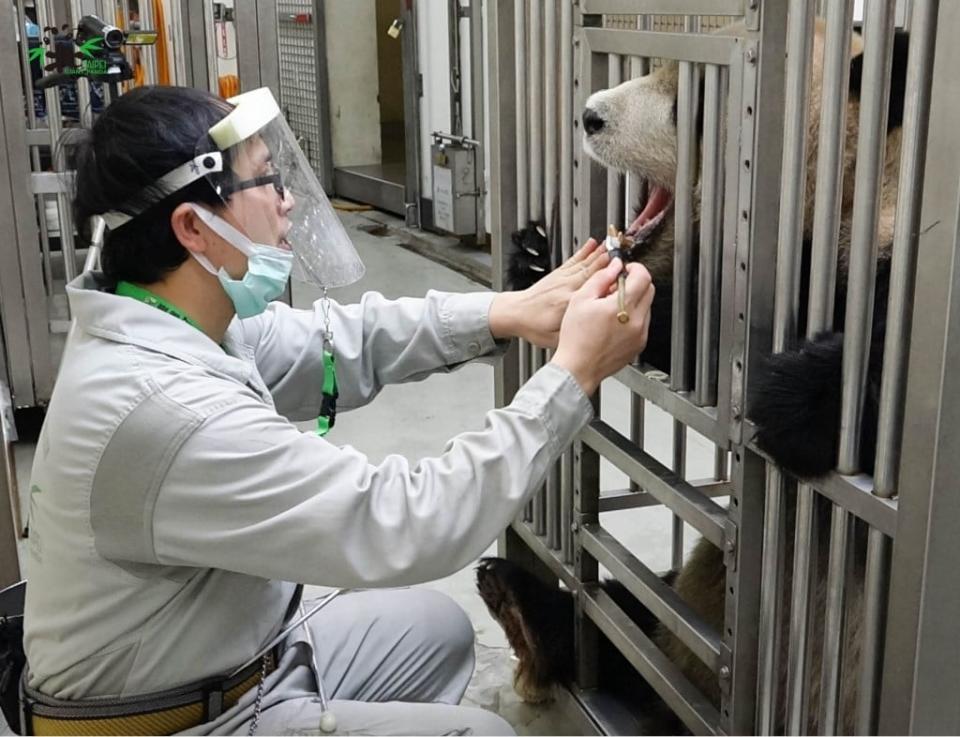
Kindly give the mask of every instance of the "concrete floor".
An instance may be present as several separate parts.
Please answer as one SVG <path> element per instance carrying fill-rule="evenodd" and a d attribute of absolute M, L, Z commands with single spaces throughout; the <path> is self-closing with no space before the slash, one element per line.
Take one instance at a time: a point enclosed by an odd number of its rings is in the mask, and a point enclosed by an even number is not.
<path fill-rule="evenodd" d="M 372 405 L 338 417 L 331 441 L 360 448 L 375 462 L 394 452 L 415 460 L 440 452 L 448 439 L 461 432 L 481 428 L 484 414 L 493 407 L 494 372 L 492 366 L 469 365 L 454 373 L 434 376 L 420 383 L 386 388 Z M 499 712 L 521 734 L 573 734 L 569 720 L 553 705 L 532 706 L 521 703 L 512 690 L 512 657 L 502 632 L 475 593 L 473 566 L 424 586 L 448 593 L 469 613 L 477 635 L 477 668 L 464 702 Z M 400 223 L 380 213 L 340 213 L 368 269 L 365 278 L 356 285 L 335 291 L 334 298 L 348 302 L 373 289 L 389 297 L 421 296 L 429 289 L 452 291 L 472 291 L 485 289 L 461 275 L 401 247 L 403 236 Z M 671 514 L 663 508 L 651 508 L 603 514 L 603 525 L 653 570 L 666 570 L 670 564 Z M 645 424 L 646 450 L 663 462 L 671 463 L 673 427 L 672 419 L 652 406 L 647 408 Z M 602 390 L 602 414 L 607 422 L 626 433 L 630 393 L 618 384 L 607 381 Z M 688 478 L 712 477 L 714 465 L 713 445 L 691 431 L 688 436 L 687 469 Z M 15 447 L 21 494 L 27 493 L 33 448 L 23 443 Z M 624 489 L 628 479 L 605 463 L 600 477 L 603 489 Z M 309 305 L 318 295 L 313 289 L 294 283 L 294 305 Z M 684 546 L 688 551 L 695 539 L 693 530 L 686 528 Z M 385 221 L 392 226 L 386 230 L 369 227 Z M 0 717 L 0 735 L 7 732 Z M 493 544 L 487 554 L 496 554 Z"/>

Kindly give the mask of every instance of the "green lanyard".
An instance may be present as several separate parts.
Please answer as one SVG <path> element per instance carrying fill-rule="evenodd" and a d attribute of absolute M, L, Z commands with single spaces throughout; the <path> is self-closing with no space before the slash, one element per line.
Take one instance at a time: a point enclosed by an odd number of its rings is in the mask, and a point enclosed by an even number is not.
<path fill-rule="evenodd" d="M 141 287 L 127 281 L 120 280 L 117 284 L 115 294 L 132 298 L 159 309 L 164 312 L 180 319 L 202 332 L 202 328 L 189 316 L 180 309 L 166 300 Z"/>
<path fill-rule="evenodd" d="M 322 397 L 320 414 L 317 419 L 317 435 L 322 436 L 326 435 L 335 424 L 337 399 L 339 395 L 336 375 L 335 356 L 333 350 L 333 345 L 330 315 L 330 306 L 326 288 L 323 289 L 321 306 L 324 320 L 323 349 L 323 368 Z"/>

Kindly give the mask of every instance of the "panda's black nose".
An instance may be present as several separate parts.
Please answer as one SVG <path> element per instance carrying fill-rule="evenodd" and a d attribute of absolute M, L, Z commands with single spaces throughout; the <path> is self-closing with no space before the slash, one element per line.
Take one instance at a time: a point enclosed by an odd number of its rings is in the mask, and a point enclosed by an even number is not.
<path fill-rule="evenodd" d="M 586 134 L 591 135 L 600 131 L 604 126 L 604 120 L 593 108 L 586 108 L 583 113 L 582 120 Z"/>

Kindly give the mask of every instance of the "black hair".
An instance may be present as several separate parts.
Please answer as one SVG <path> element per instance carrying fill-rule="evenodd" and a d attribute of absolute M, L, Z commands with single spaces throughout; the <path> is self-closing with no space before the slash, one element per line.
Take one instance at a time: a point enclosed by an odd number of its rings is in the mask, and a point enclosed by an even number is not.
<path fill-rule="evenodd" d="M 159 280 L 186 260 L 189 254 L 174 234 L 170 221 L 173 210 L 183 202 L 197 202 L 217 206 L 221 200 L 205 177 L 175 192 L 157 191 L 156 180 L 194 157 L 210 128 L 233 108 L 222 99 L 204 91 L 188 87 L 144 86 L 118 97 L 97 120 L 86 139 L 79 143 L 75 152 L 76 180 L 74 207 L 76 222 L 86 227 L 91 216 L 114 210 L 137 216 L 114 231 L 107 231 L 101 257 L 102 270 L 111 281 L 124 280 L 148 284 Z"/>

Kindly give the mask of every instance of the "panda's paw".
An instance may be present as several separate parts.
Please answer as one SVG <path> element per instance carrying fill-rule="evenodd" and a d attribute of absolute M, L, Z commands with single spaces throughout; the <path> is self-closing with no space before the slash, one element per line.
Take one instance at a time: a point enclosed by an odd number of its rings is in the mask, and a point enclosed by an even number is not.
<path fill-rule="evenodd" d="M 825 475 L 835 468 L 837 459 L 837 446 L 841 401 L 842 359 L 843 334 L 823 333 L 810 340 L 804 341 L 799 348 L 768 356 L 751 382 L 750 419 L 756 424 L 756 444 L 787 471 L 800 478 L 815 478 Z"/>
<path fill-rule="evenodd" d="M 545 228 L 540 224 L 531 222 L 527 227 L 514 232 L 511 237 L 513 245 L 513 250 L 509 257 L 508 272 L 508 282 L 512 290 L 522 290 L 534 284 L 546 274 L 551 268 L 550 250 Z"/>
<path fill-rule="evenodd" d="M 563 610 L 568 607 L 572 616 L 572 598 L 566 592 L 558 602 L 559 591 L 551 589 L 534 576 L 511 561 L 499 558 L 482 558 L 476 569 L 478 592 L 492 615 L 502 627 L 517 660 L 514 676 L 514 688 L 518 695 L 527 703 L 538 703 L 551 699 L 554 686 L 568 681 L 572 667 L 572 631 L 566 632 L 563 626 L 558 627 L 555 618 L 565 619 Z"/>

